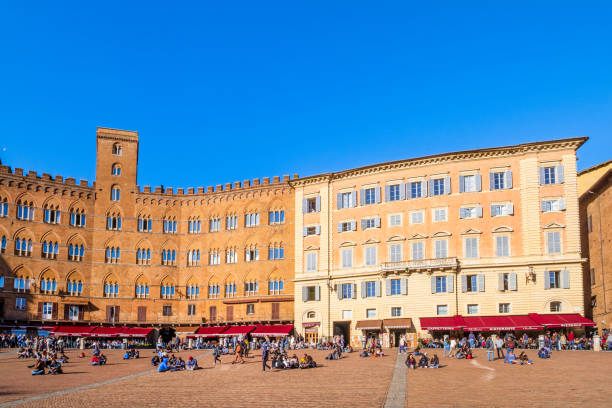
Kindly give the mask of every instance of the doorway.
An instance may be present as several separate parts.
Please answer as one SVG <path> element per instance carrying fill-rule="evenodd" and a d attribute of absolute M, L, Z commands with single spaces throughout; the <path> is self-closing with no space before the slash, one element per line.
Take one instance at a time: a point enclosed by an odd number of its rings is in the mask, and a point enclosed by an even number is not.
<path fill-rule="evenodd" d="M 343 336 L 344 342 L 344 344 L 349 344 L 350 340 L 350 322 L 334 322 L 333 325 L 333 336 Z"/>

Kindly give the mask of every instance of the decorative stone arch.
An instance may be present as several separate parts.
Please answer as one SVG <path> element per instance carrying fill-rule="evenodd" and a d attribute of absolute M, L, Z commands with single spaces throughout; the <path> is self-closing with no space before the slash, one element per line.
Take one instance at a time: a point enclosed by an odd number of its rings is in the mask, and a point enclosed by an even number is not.
<path fill-rule="evenodd" d="M 61 244 L 61 240 L 59 236 L 55 231 L 51 230 L 49 230 L 42 235 L 39 241 L 39 243 L 43 243 L 42 242 L 51 240 L 53 242 L 57 242 L 60 246 Z"/>
<path fill-rule="evenodd" d="M 343 241 L 339 246 L 341 248 L 350 247 L 354 247 L 358 244 L 356 242 L 352 241 Z"/>
<path fill-rule="evenodd" d="M 427 239 L 428 237 L 427 235 L 419 234 L 420 233 L 416 233 L 407 238 L 410 240 L 420 240 Z"/>
<path fill-rule="evenodd" d="M 556 296 L 551 296 L 542 303 L 540 308 L 540 312 L 546 314 L 551 313 L 550 306 L 551 308 L 551 303 L 556 302 L 561 302 L 561 313 L 569 313 L 573 312 L 572 305 L 570 301 L 562 297 Z"/>
<path fill-rule="evenodd" d="M 315 320 L 318 318 L 319 314 L 315 309 L 310 309 L 305 311 L 304 311 L 302 315 L 302 320 L 305 321 Z"/>
<path fill-rule="evenodd" d="M 363 245 L 368 245 L 379 244 L 380 242 L 379 240 L 375 240 L 375 239 L 370 238 L 360 244 Z"/>
<path fill-rule="evenodd" d="M 547 224 L 541 228 L 545 230 L 550 229 L 558 229 L 565 228 L 565 226 L 566 225 L 555 222 L 552 222 L 548 224 Z"/>
<path fill-rule="evenodd" d="M 6 189 L 2 188 L 0 188 L 0 203 L 12 203 L 14 202 L 12 198 L 11 199 L 11 194 Z"/>
<path fill-rule="evenodd" d="M 396 236 L 392 236 L 386 240 L 388 241 L 386 242 L 395 242 L 400 241 L 404 241 L 407 239 L 403 236 L 399 235 L 394 235 Z"/>
<path fill-rule="evenodd" d="M 452 235 L 450 232 L 446 231 L 438 231 L 431 235 L 432 238 L 448 237 Z"/>
<path fill-rule="evenodd" d="M 43 202 L 42 206 L 43 210 L 48 208 L 53 209 L 55 209 L 59 210 L 61 206 L 61 203 L 59 199 L 55 196 L 51 196 L 46 198 Z"/>
<path fill-rule="evenodd" d="M 76 281 L 80 281 L 83 282 L 83 275 L 77 270 L 79 269 L 72 269 L 66 276 L 66 282 L 72 281 L 72 280 Z"/>
<path fill-rule="evenodd" d="M 462 235 L 467 235 L 482 234 L 482 231 L 474 228 L 469 228 L 461 232 Z"/>
<path fill-rule="evenodd" d="M 124 212 L 121 207 L 117 204 L 115 203 L 108 208 L 106 212 L 106 216 L 116 216 L 123 217 Z"/>
<path fill-rule="evenodd" d="M 24 203 L 24 202 L 31 203 L 36 208 L 36 204 L 34 199 L 30 193 L 26 192 L 22 192 L 22 193 L 16 196 L 15 199 L 15 204 Z"/>
<path fill-rule="evenodd" d="M 148 249 L 152 248 L 152 245 L 148 238 L 142 238 L 136 243 L 133 249 L 137 250 L 138 249 L 144 248 Z"/>
<path fill-rule="evenodd" d="M 507 226 L 500 226 L 492 229 L 492 233 L 502 233 L 513 232 L 513 230 L 511 227 Z"/>
<path fill-rule="evenodd" d="M 12 240 L 13 239 L 14 240 L 18 238 L 24 238 L 31 239 L 33 243 L 34 242 L 36 241 L 34 233 L 28 228 L 27 227 L 23 227 L 19 229 L 13 234 Z"/>
<path fill-rule="evenodd" d="M 85 209 L 86 207 L 85 203 L 81 199 L 77 199 L 70 203 L 68 207 L 69 211 L 70 211 L 74 209 Z"/>

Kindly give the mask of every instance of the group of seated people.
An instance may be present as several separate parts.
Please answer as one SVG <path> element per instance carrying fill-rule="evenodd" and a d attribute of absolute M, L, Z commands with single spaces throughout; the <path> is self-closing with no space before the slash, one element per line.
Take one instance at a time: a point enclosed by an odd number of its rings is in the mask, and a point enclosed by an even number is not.
<path fill-rule="evenodd" d="M 123 357 L 124 360 L 128 360 L 132 358 L 134 359 L 138 359 L 139 357 L 139 351 L 133 348 L 132 348 L 128 350 L 127 349 Z"/>
<path fill-rule="evenodd" d="M 95 366 L 99 366 L 106 365 L 107 363 L 107 357 L 103 354 L 101 353 L 99 349 L 94 349 L 92 358 L 90 364 L 90 365 Z"/>
<path fill-rule="evenodd" d="M 471 359 L 473 358 L 472 351 L 466 343 L 461 346 L 457 351 L 455 355 L 456 359 Z"/>
<path fill-rule="evenodd" d="M 504 363 L 525 365 L 525 364 L 529 365 L 533 364 L 533 361 L 529 359 L 525 352 L 523 351 L 522 350 L 518 357 L 515 354 L 513 349 L 509 349 L 504 360 Z"/>
<path fill-rule="evenodd" d="M 420 368 L 439 368 L 440 366 L 438 355 L 434 353 L 433 357 L 429 358 L 426 353 L 419 353 L 420 357 L 418 364 L 415 354 L 409 353 L 406 359 L 405 363 L 408 367 L 413 369 Z"/>
<path fill-rule="evenodd" d="M 327 360 L 338 360 L 342 358 L 342 353 L 343 349 L 341 345 L 340 344 L 336 344 L 332 349 L 332 351 L 329 355 L 324 358 Z"/>
<path fill-rule="evenodd" d="M 182 357 L 176 357 L 173 353 L 170 357 L 165 353 L 159 353 L 162 355 L 155 355 L 152 359 L 152 365 L 158 366 L 158 372 L 174 371 L 191 370 L 196 370 L 201 368 L 198 365 L 197 359 L 191 356 L 188 359 L 186 363 Z"/>
<path fill-rule="evenodd" d="M 382 347 L 379 345 L 373 346 L 375 345 L 370 345 L 365 347 L 360 355 L 360 357 L 383 357 L 384 355 L 383 350 L 382 352 Z"/>
<path fill-rule="evenodd" d="M 544 347 L 542 347 L 538 352 L 538 357 L 543 359 L 547 359 L 550 358 L 550 352 L 548 348 Z"/>
<path fill-rule="evenodd" d="M 48 368 L 49 370 L 49 374 L 55 375 L 56 374 L 63 374 L 61 363 L 53 357 L 45 360 L 43 357 L 37 357 L 35 364 L 28 367 L 33 369 L 31 373 L 33 375 L 45 375 L 45 369 Z"/>
<path fill-rule="evenodd" d="M 310 355 L 306 354 L 301 358 L 298 358 L 296 354 L 293 354 L 290 358 L 285 350 L 281 351 L 279 347 L 274 347 L 270 352 L 270 359 L 272 368 L 281 369 L 294 369 L 298 368 L 302 369 L 311 368 L 316 368 L 317 365 Z"/>

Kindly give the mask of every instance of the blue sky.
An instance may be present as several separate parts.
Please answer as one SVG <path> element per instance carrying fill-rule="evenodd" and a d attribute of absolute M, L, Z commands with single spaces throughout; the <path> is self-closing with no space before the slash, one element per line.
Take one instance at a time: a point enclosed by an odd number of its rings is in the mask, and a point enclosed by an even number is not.
<path fill-rule="evenodd" d="M 592 138 L 579 151 L 579 170 L 612 158 L 612 6 L 605 2 L 591 2 L 575 7 L 575 2 L 511 2 L 512 8 L 493 2 L 439 2 L 427 7 L 424 2 L 171 2 L 57 2 L 1 2 L 0 7 L 0 154 L 3 164 L 70 177 L 95 179 L 95 131 L 97 126 L 136 130 L 140 135 L 139 184 L 183 187 L 212 185 L 267 176 L 298 173 L 303 176 L 392 160 L 453 151 L 586 135 Z"/>

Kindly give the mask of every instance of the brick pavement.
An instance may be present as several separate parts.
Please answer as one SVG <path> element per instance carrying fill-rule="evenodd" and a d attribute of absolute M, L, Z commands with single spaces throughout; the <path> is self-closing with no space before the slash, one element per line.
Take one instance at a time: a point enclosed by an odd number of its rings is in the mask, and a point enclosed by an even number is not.
<path fill-rule="evenodd" d="M 148 406 L 198 404 L 214 407 L 219 406 L 279 407 L 299 405 L 325 407 L 350 406 L 359 407 L 383 406 L 395 361 L 394 355 L 382 358 L 361 359 L 354 353 L 339 361 L 328 361 L 323 359 L 327 352 L 321 351 L 307 351 L 322 366 L 316 369 L 275 371 L 262 374 L 260 352 L 243 365 L 231 365 L 232 356 L 222 356 L 224 364 L 212 369 L 212 357 L 201 359 L 200 364 L 204 369 L 194 372 L 153 373 L 94 388 L 51 397 L 44 400 L 44 407 L 78 407 L 99 405 L 110 406 Z M 74 369 L 84 374 L 69 374 L 60 376 L 28 377 L 29 371 L 22 368 L 25 363 L 12 359 L 12 368 L 24 372 L 28 375 L 19 374 L 19 380 L 10 381 L 11 395 L 2 394 L 4 400 L 20 399 L 40 393 L 45 393 L 77 386 L 72 376 L 76 377 L 81 384 L 103 381 L 104 376 L 92 379 L 93 374 L 107 374 L 92 370 L 99 368 L 79 365 L 65 367 L 69 373 Z M 100 368 L 107 369 L 109 375 L 114 372 L 116 377 L 132 374 L 150 369 L 149 358 L 138 360 L 127 366 L 120 364 Z M 20 406 L 40 407 L 43 402 L 38 399 Z M 121 358 L 118 353 L 113 352 L 111 359 Z M 183 357 L 196 353 L 183 353 Z M 302 355 L 303 351 L 298 351 L 298 356 Z"/>
<path fill-rule="evenodd" d="M 527 351 L 527 355 L 534 361 L 534 365 L 522 366 L 504 364 L 502 360 L 487 362 L 485 351 L 475 350 L 475 360 L 458 360 L 441 357 L 441 364 L 446 366 L 440 369 L 426 369 L 408 370 L 407 375 L 406 403 L 410 408 L 427 406 L 444 407 L 457 407 L 461 406 L 478 407 L 558 407 L 573 406 L 608 407 L 612 405 L 612 388 L 609 384 L 609 380 L 612 376 L 612 353 L 605 352 L 573 351 L 553 352 L 551 360 L 538 360 L 536 351 Z"/>

